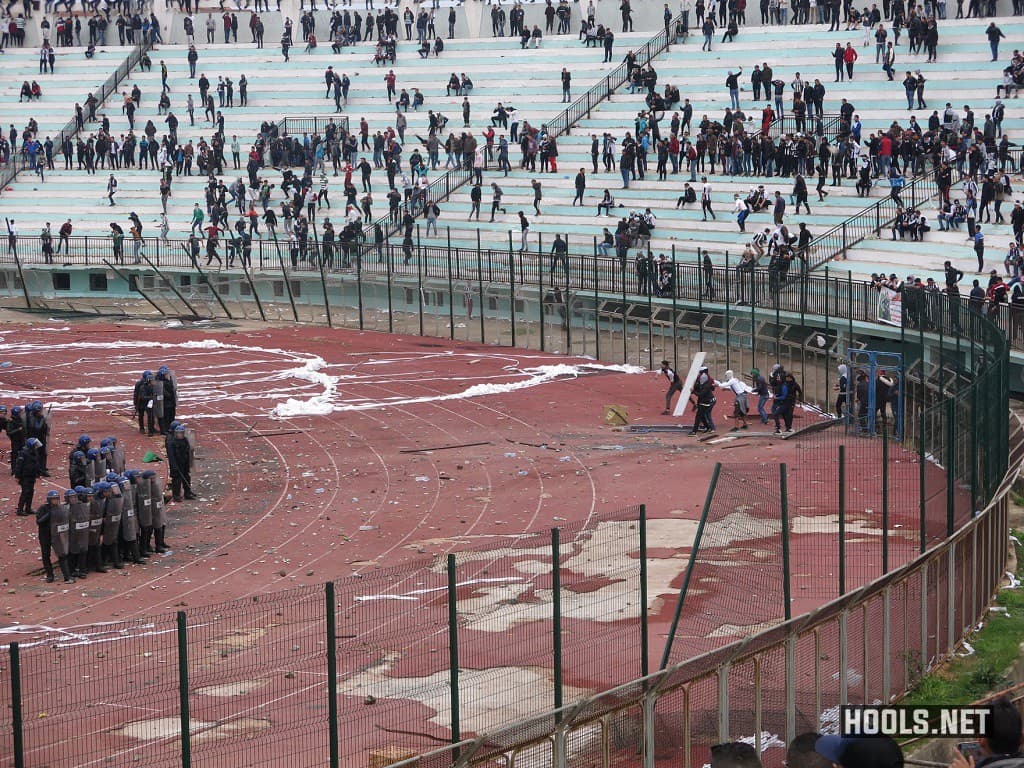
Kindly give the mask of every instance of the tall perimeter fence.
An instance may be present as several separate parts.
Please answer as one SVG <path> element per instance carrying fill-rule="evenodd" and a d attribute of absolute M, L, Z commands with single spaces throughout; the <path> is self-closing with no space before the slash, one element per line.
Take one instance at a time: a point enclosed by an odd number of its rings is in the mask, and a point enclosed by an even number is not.
<path fill-rule="evenodd" d="M 458 261 L 478 268 L 456 279 L 446 256 L 414 267 L 398 279 L 351 281 L 332 300 L 335 324 L 595 355 L 603 360 L 647 365 L 664 357 L 684 363 L 701 349 L 715 374 L 783 363 L 803 384 L 805 402 L 797 426 L 820 419 L 836 398 L 836 366 L 859 350 L 887 350 L 901 353 L 898 422 L 868 438 L 849 422 L 800 438 L 801 458 L 784 468 L 763 461 L 757 444 L 715 471 L 700 521 L 683 520 L 658 507 L 630 509 L 558 531 L 535 532 L 329 584 L 168 615 L 64 632 L 7 649 L 0 689 L 0 766 L 145 764 L 156 766 L 602 765 L 704 764 L 711 744 L 735 738 L 754 739 L 769 766 L 781 764 L 780 744 L 804 729 L 829 729 L 838 705 L 895 698 L 951 653 L 985 610 L 1002 574 L 1007 544 L 1007 494 L 1021 459 L 1021 433 L 1008 416 L 1008 342 L 998 326 L 953 298 L 931 295 L 905 304 L 897 326 L 863 322 L 877 319 L 878 293 L 852 279 L 813 275 L 798 286 L 779 283 L 777 276 L 677 263 L 673 297 L 652 297 L 625 268 L 569 271 L 591 284 L 560 289 L 541 262 L 514 261 L 504 284 L 490 277 L 485 293 L 480 251 Z M 444 278 L 423 276 L 431 262 L 447 271 Z"/>

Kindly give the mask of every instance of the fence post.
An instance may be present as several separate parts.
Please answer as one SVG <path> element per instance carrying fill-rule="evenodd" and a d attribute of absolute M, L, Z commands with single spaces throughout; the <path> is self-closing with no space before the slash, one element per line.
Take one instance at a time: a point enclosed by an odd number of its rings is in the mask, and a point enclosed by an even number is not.
<path fill-rule="evenodd" d="M 417 246 L 417 279 L 419 335 L 423 337 L 425 333 L 424 328 L 424 305 L 423 282 L 423 267 L 424 255 L 421 244 L 420 224 L 416 224 Z"/>
<path fill-rule="evenodd" d="M 641 504 L 639 510 L 639 546 L 640 570 L 639 577 L 641 620 L 640 630 L 641 636 L 640 658 L 641 662 L 641 676 L 646 677 L 649 673 L 649 630 L 648 607 L 648 576 L 647 553 L 647 517 L 646 504 Z"/>
<path fill-rule="evenodd" d="M 337 650 L 336 613 L 335 586 L 333 582 L 326 582 L 325 587 L 327 672 L 329 736 L 329 768 L 338 768 L 340 759 L 339 749 L 338 712 L 337 660 L 336 656 Z"/>
<path fill-rule="evenodd" d="M 359 319 L 359 329 L 364 331 L 364 307 L 362 277 L 362 262 L 363 254 L 358 249 L 356 252 L 356 272 L 357 304 Z"/>
<path fill-rule="evenodd" d="M 329 327 L 333 327 L 331 312 L 330 307 L 323 260 L 322 258 L 318 258 L 320 276 L 327 322 Z"/>
<path fill-rule="evenodd" d="M 889 517 L 889 444 L 888 429 L 883 427 L 882 432 L 882 478 L 881 493 L 882 515 L 882 575 L 887 574 L 889 569 L 889 543 L 888 539 Z M 885 605 L 888 607 L 888 600 Z"/>
<path fill-rule="evenodd" d="M 14 768 L 25 768 L 23 736 L 23 716 L 21 686 L 20 657 L 20 644 L 12 641 L 9 646 L 10 670 L 10 683 L 12 714 L 13 748 Z"/>
<path fill-rule="evenodd" d="M 392 285 L 393 279 L 392 275 L 393 269 L 393 246 L 389 242 L 385 244 L 385 251 L 387 259 L 387 270 L 388 314 L 388 333 L 394 333 L 393 293 Z"/>
<path fill-rule="evenodd" d="M 554 704 L 556 710 L 560 709 L 563 704 L 562 634 L 561 617 L 560 553 L 560 531 L 557 527 L 551 529 L 551 567 L 552 589 L 552 637 Z M 556 715 L 556 722 L 561 723 L 561 714 L 559 711 Z"/>
<path fill-rule="evenodd" d="M 449 553 L 447 557 L 449 658 L 450 675 L 449 673 L 451 717 L 451 740 L 454 745 L 461 741 L 460 722 L 459 667 L 458 629 L 456 566 L 456 559 L 454 553 Z M 459 750 L 454 750 L 453 758 L 457 762 Z"/>
<path fill-rule="evenodd" d="M 514 256 L 512 251 L 511 238 L 511 230 L 509 233 L 509 252 L 508 256 L 509 262 L 509 292 L 510 310 L 511 332 L 511 346 L 516 347 L 516 330 L 515 321 L 516 317 L 515 304 L 515 279 Z"/>
<path fill-rule="evenodd" d="M 189 680 L 186 613 L 182 611 L 177 611 L 178 668 L 180 712 L 180 727 L 181 763 L 182 768 L 191 768 L 190 708 L 189 693 Z"/>
<path fill-rule="evenodd" d="M 480 332 L 480 343 L 485 344 L 484 293 L 482 275 L 482 261 L 481 252 L 479 246 L 479 230 L 477 230 L 478 240 L 478 245 L 476 254 L 477 258 L 478 291 L 479 301 Z"/>
<path fill-rule="evenodd" d="M 600 323 L 599 272 L 598 257 L 595 236 L 594 241 L 593 264 L 593 288 L 595 332 L 595 358 L 600 360 L 600 344 L 601 332 Z"/>
<path fill-rule="evenodd" d="M 838 559 L 838 593 L 841 597 L 846 591 L 845 564 L 846 544 L 845 540 L 846 526 L 846 454 L 845 445 L 840 445 L 838 453 L 838 543 L 839 550 Z"/>
<path fill-rule="evenodd" d="M 717 697 L 718 719 L 718 739 L 719 743 L 727 742 L 729 738 L 730 718 L 729 675 L 732 663 L 727 662 L 718 669 L 717 676 Z"/>
<path fill-rule="evenodd" d="M 701 516 L 696 531 L 682 585 L 680 589 L 680 594 L 672 620 L 659 669 L 663 670 L 667 667 L 672 647 L 679 622 L 684 602 L 692 576 L 701 541 L 719 478 L 722 466 L 720 462 L 715 464 Z"/>
<path fill-rule="evenodd" d="M 449 313 L 450 339 L 454 340 L 455 336 L 454 309 L 453 278 L 452 273 L 452 258 L 450 246 L 447 250 L 447 269 L 449 300 Z"/>
<path fill-rule="evenodd" d="M 544 306 L 544 286 L 543 275 L 542 252 L 539 247 L 536 261 L 537 267 L 538 301 L 540 350 L 545 352 L 545 329 Z M 552 287 L 554 284 L 554 274 L 552 268 Z M 538 233 L 538 244 L 540 244 L 540 233 Z"/>
<path fill-rule="evenodd" d="M 923 400 L 919 405 L 920 411 L 918 445 L 919 477 L 919 550 L 922 554 L 926 551 L 927 539 L 926 524 L 927 520 L 926 497 L 926 460 L 925 437 L 926 418 Z M 922 357 L 922 383 L 924 378 L 924 366 Z"/>
<path fill-rule="evenodd" d="M 956 424 L 956 397 L 949 397 L 946 402 L 946 432 L 945 441 L 947 446 L 946 475 L 946 536 L 949 537 L 953 535 L 955 524 L 955 501 L 956 485 L 955 470 L 956 439 L 957 435 Z"/>
<path fill-rule="evenodd" d="M 785 707 L 786 729 L 785 736 L 787 744 L 792 742 L 796 735 L 796 689 L 797 685 L 796 678 L 796 656 L 797 636 L 791 633 L 787 639 L 785 649 L 785 662 L 786 666 L 785 679 Z"/>
<path fill-rule="evenodd" d="M 672 318 L 671 324 L 672 330 L 672 335 L 673 353 L 671 359 L 673 367 L 677 366 L 678 348 L 678 329 L 677 296 L 679 292 L 678 271 L 676 265 L 676 256 L 675 243 L 673 243 L 671 249 L 671 256 Z"/>
<path fill-rule="evenodd" d="M 790 540 L 788 505 L 787 464 L 780 463 L 780 504 L 782 536 L 782 554 L 784 605 L 784 617 L 787 622 L 792 618 L 791 611 L 791 573 Z"/>

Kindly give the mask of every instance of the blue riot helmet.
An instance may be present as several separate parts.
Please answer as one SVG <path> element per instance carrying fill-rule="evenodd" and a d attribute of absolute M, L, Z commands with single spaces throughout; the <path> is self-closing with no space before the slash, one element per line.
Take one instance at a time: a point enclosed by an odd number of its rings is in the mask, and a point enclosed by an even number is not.
<path fill-rule="evenodd" d="M 11 414 L 14 415 L 20 415 L 22 411 L 23 410 L 21 406 L 14 406 L 11 410 Z"/>
<path fill-rule="evenodd" d="M 72 461 L 77 462 L 84 462 L 86 458 L 86 453 L 80 450 L 75 450 L 71 456 Z"/>
<path fill-rule="evenodd" d="M 153 372 L 149 370 L 147 370 L 142 373 L 142 379 L 144 380 L 148 380 L 152 378 L 153 376 Z"/>
<path fill-rule="evenodd" d="M 37 448 L 42 446 L 42 443 L 37 438 L 31 437 L 26 442 L 26 446 L 33 448 Z"/>
<path fill-rule="evenodd" d="M 53 499 L 59 499 L 60 495 L 59 491 L 55 490 L 51 490 L 47 492 L 46 497 L 48 500 L 52 498 Z"/>
<path fill-rule="evenodd" d="M 74 489 L 67 489 L 64 493 L 65 499 L 71 499 L 76 496 L 78 492 Z"/>
<path fill-rule="evenodd" d="M 92 460 L 100 458 L 101 454 L 100 449 L 94 448 L 90 448 L 87 453 L 88 459 Z"/>
<path fill-rule="evenodd" d="M 107 473 L 104 480 L 111 483 L 119 481 L 119 475 L 112 471 Z"/>
<path fill-rule="evenodd" d="M 161 375 L 167 376 L 170 372 L 170 369 L 165 365 L 159 367 L 158 372 Z"/>
<path fill-rule="evenodd" d="M 91 436 L 83 434 L 78 437 L 78 443 L 79 447 L 87 447 L 91 442 Z"/>
<path fill-rule="evenodd" d="M 43 410 L 43 404 L 40 400 L 35 400 L 30 403 L 27 408 L 30 412 L 39 412 Z"/>
<path fill-rule="evenodd" d="M 156 477 L 157 473 L 153 470 L 144 470 L 141 475 L 143 479 L 150 479 Z"/>

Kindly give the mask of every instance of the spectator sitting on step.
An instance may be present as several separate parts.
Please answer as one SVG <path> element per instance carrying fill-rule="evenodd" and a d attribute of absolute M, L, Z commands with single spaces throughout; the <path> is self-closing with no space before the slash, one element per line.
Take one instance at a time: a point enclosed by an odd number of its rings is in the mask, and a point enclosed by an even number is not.
<path fill-rule="evenodd" d="M 461 90 L 461 80 L 453 71 L 446 86 L 446 96 L 452 96 L 452 90 L 456 96 L 461 95 L 460 88 Z"/>
<path fill-rule="evenodd" d="M 431 46 L 429 41 L 425 38 L 424 38 L 418 50 L 419 55 L 421 59 L 425 59 L 429 57 L 431 50 Z"/>

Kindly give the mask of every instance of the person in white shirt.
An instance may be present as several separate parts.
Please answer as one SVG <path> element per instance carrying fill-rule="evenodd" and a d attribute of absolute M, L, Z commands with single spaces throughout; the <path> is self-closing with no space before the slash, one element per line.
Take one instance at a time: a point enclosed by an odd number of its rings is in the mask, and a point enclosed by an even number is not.
<path fill-rule="evenodd" d="M 719 384 L 719 388 L 731 390 L 734 394 L 734 411 L 733 416 L 739 424 L 730 431 L 737 431 L 741 429 L 747 429 L 748 425 L 746 419 L 749 407 L 748 398 L 748 394 L 752 391 L 751 387 L 746 384 L 742 381 L 736 378 L 732 370 L 726 370 L 726 381 Z"/>

